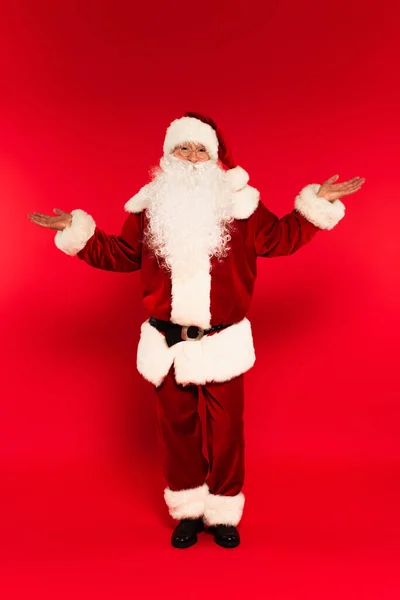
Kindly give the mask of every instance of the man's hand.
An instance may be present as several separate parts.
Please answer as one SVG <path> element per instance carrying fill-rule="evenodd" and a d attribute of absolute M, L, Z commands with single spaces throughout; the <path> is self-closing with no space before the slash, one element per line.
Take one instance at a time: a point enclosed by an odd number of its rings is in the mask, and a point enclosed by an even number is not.
<path fill-rule="evenodd" d="M 324 198 L 329 201 L 332 202 L 343 197 L 357 192 L 361 187 L 365 181 L 365 178 L 355 177 L 347 181 L 340 183 L 335 183 L 339 177 L 339 175 L 334 175 L 322 184 L 317 194 L 318 197 Z"/>
<path fill-rule="evenodd" d="M 72 215 L 59 209 L 53 209 L 57 216 L 51 216 L 36 212 L 28 214 L 28 218 L 33 222 L 42 227 L 43 227 L 59 231 L 63 231 L 65 228 L 70 226 L 72 222 Z"/>

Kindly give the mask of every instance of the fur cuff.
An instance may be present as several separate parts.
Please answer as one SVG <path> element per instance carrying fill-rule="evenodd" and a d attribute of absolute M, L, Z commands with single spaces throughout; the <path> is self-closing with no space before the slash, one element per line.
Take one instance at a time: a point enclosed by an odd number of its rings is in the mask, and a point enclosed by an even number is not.
<path fill-rule="evenodd" d="M 242 492 L 234 496 L 215 495 L 210 493 L 206 500 L 206 505 L 204 515 L 204 521 L 208 526 L 225 525 L 231 525 L 236 526 L 240 522 L 243 511 L 245 498 Z"/>
<path fill-rule="evenodd" d="M 317 193 L 321 186 L 318 184 L 310 184 L 301 190 L 295 201 L 295 208 L 309 221 L 321 229 L 331 230 L 345 215 L 345 206 L 339 199 L 332 203 L 325 199 L 317 196 Z"/>
<path fill-rule="evenodd" d="M 71 211 L 72 216 L 73 216 L 71 225 L 62 231 L 58 231 L 55 236 L 55 244 L 58 249 L 71 256 L 75 256 L 78 252 L 84 248 L 88 240 L 93 236 L 96 226 L 94 219 L 84 211 L 80 209 L 78 209 Z"/>
<path fill-rule="evenodd" d="M 203 516 L 205 508 L 206 499 L 209 493 L 207 484 L 203 484 L 201 487 L 194 488 L 178 491 L 173 491 L 167 487 L 164 491 L 164 498 L 169 510 L 169 514 L 175 519 L 196 518 Z"/>

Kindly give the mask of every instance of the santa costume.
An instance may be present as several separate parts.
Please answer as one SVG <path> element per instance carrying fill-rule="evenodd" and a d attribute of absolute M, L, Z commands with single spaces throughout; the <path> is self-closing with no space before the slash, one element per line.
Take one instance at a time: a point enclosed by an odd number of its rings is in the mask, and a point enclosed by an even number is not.
<path fill-rule="evenodd" d="M 220 130 L 212 120 L 196 113 L 188 113 L 171 123 L 166 132 L 163 158 L 151 181 L 125 204 L 127 215 L 120 235 L 108 235 L 97 226 L 92 216 L 80 209 L 72 210 L 72 225 L 56 234 L 55 243 L 59 249 L 70 255 L 76 255 L 90 265 L 100 269 L 129 272 L 140 270 L 143 290 L 143 301 L 149 317 L 142 325 L 137 354 L 137 369 L 156 389 L 158 423 L 163 447 L 166 485 L 164 497 L 171 516 L 178 520 L 202 518 L 207 525 L 237 525 L 241 519 L 244 503 L 243 374 L 253 366 L 255 359 L 251 327 L 247 315 L 256 278 L 258 257 L 274 257 L 292 254 L 310 241 L 319 230 L 331 230 L 345 215 L 345 207 L 340 200 L 332 202 L 317 196 L 320 184 L 311 184 L 303 188 L 295 199 L 293 210 L 280 219 L 260 201 L 258 191 L 248 184 L 249 177 L 245 170 L 235 165 Z M 172 153 L 179 144 L 189 142 L 203 144 L 211 158 L 208 162 L 195 164 L 175 158 Z M 202 454 L 202 433 L 197 408 L 200 387 L 205 397 L 208 458 Z"/>

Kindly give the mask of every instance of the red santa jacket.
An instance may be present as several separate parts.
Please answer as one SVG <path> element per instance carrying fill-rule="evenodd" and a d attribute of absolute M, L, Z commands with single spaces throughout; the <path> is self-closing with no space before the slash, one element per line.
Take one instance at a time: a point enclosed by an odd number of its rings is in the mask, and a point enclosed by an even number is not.
<path fill-rule="evenodd" d="M 142 324 L 137 356 L 137 368 L 144 377 L 157 387 L 173 364 L 177 382 L 183 384 L 203 384 L 209 381 L 224 381 L 245 372 L 254 365 L 255 355 L 250 323 L 246 317 L 250 305 L 257 273 L 257 257 L 269 258 L 293 254 L 312 239 L 319 230 L 333 228 L 344 215 L 345 207 L 340 201 L 330 202 L 317 196 L 319 184 L 311 184 L 303 189 L 295 199 L 295 208 L 280 219 L 260 202 L 257 193 L 237 196 L 228 254 L 223 260 L 212 258 L 208 269 L 187 281 L 174 281 L 174 275 L 161 266 L 149 247 L 142 241 L 146 222 L 146 208 L 139 194 L 124 206 L 129 213 L 119 235 L 109 235 L 97 227 L 92 217 L 80 209 L 72 211 L 73 217 L 71 226 L 56 234 L 55 245 L 66 253 L 77 256 L 93 267 L 112 271 L 127 272 L 140 270 L 144 305 L 149 314 L 164 320 L 172 320 L 183 325 L 196 325 L 204 328 L 219 324 L 234 324 L 218 333 L 205 336 L 199 341 L 183 341 L 169 348 L 163 335 L 150 325 L 148 321 Z"/>

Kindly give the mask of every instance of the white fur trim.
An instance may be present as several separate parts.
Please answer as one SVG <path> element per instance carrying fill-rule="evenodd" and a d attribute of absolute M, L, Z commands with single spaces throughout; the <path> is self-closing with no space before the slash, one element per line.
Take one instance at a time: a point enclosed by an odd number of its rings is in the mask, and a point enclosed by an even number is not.
<path fill-rule="evenodd" d="M 253 214 L 256 209 L 258 205 L 260 196 L 259 191 L 252 187 L 247 184 L 244 188 L 234 193 L 233 197 L 232 216 L 236 219 L 247 219 Z"/>
<path fill-rule="evenodd" d="M 311 184 L 303 188 L 295 200 L 295 208 L 308 220 L 321 229 L 331 230 L 345 215 L 345 206 L 339 199 L 332 203 L 324 198 L 318 197 L 317 194 L 321 186 L 318 184 Z"/>
<path fill-rule="evenodd" d="M 151 200 L 151 191 L 152 181 L 141 188 L 138 193 L 131 198 L 127 201 L 124 207 L 125 211 L 131 213 L 139 213 L 148 207 Z"/>
<path fill-rule="evenodd" d="M 202 384 L 212 381 L 226 381 L 248 370 L 254 365 L 255 355 L 250 322 L 245 318 L 240 322 L 209 336 L 205 336 L 197 342 L 188 341 L 176 344 L 177 350 L 176 356 L 174 361 L 175 375 L 177 382 L 184 384 L 192 383 Z"/>
<path fill-rule="evenodd" d="M 249 175 L 242 167 L 238 166 L 227 171 L 226 172 L 226 177 L 231 187 L 232 191 L 236 192 L 237 191 L 243 189 L 247 184 L 249 180 Z"/>
<path fill-rule="evenodd" d="M 236 219 L 246 219 L 250 217 L 256 209 L 259 201 L 260 196 L 259 191 L 249 185 L 245 185 L 243 188 L 237 191 L 233 192 L 232 201 L 232 216 Z M 145 186 L 125 204 L 125 210 L 130 213 L 139 213 L 148 208 L 151 201 L 150 190 L 151 183 Z"/>
<path fill-rule="evenodd" d="M 93 236 L 96 226 L 96 224 L 91 215 L 80 209 L 71 210 L 72 218 L 71 225 L 67 227 L 62 231 L 58 231 L 55 236 L 55 244 L 58 249 L 71 256 L 75 255 L 84 248 L 87 242 Z"/>
<path fill-rule="evenodd" d="M 194 324 L 205 329 L 211 327 L 210 318 L 211 320 L 210 305 L 211 277 L 209 270 L 210 264 L 207 256 L 207 261 L 203 268 L 190 277 L 178 277 L 173 267 L 171 272 L 172 290 L 171 321 L 182 325 L 190 325 Z"/>
<path fill-rule="evenodd" d="M 248 175 L 241 167 L 237 167 L 226 172 L 227 181 L 231 184 L 233 194 L 232 199 L 232 216 L 236 219 L 248 219 L 257 207 L 260 195 L 258 190 L 251 186 L 247 185 Z M 151 201 L 151 193 L 152 181 L 141 188 L 138 193 L 128 200 L 124 207 L 126 212 L 133 213 L 139 213 L 148 208 Z M 233 171 L 234 175 L 230 175 Z"/>
<path fill-rule="evenodd" d="M 205 510 L 203 519 L 206 524 L 210 526 L 225 525 L 231 525 L 236 526 L 240 521 L 242 516 L 245 500 L 244 494 L 240 492 L 239 494 L 232 496 L 215 495 L 210 493 L 207 497 Z"/>
<path fill-rule="evenodd" d="M 176 346 L 169 348 L 166 343 L 164 335 L 150 325 L 149 321 L 145 321 L 141 327 L 141 333 L 137 351 L 137 368 L 140 374 L 147 380 L 152 383 L 157 387 L 161 384 L 164 378 L 172 366 L 174 359 L 174 354 L 173 350 Z M 189 342 L 180 342 L 184 344 Z"/>
<path fill-rule="evenodd" d="M 214 160 L 218 158 L 218 139 L 215 130 L 209 125 L 193 117 L 183 117 L 173 121 L 168 127 L 164 143 L 164 155 L 170 154 L 178 144 L 185 142 L 195 142 L 204 145 Z"/>
<path fill-rule="evenodd" d="M 203 516 L 205 508 L 206 499 L 209 492 L 207 484 L 204 484 L 196 488 L 186 489 L 187 490 L 174 491 L 168 488 L 164 489 L 164 495 L 165 501 L 169 509 L 169 513 L 174 519 L 197 518 Z"/>
<path fill-rule="evenodd" d="M 221 382 L 229 380 L 249 370 L 255 364 L 255 354 L 251 329 L 251 324 L 246 317 L 242 321 L 210 336 L 204 336 L 201 340 L 180 342 L 169 348 L 163 335 L 150 325 L 148 321 L 142 324 L 141 334 L 137 351 L 137 369 L 145 379 L 153 383 L 156 387 L 160 385 L 173 364 L 177 383 L 184 385 L 191 383 L 201 385 L 213 381 Z"/>

